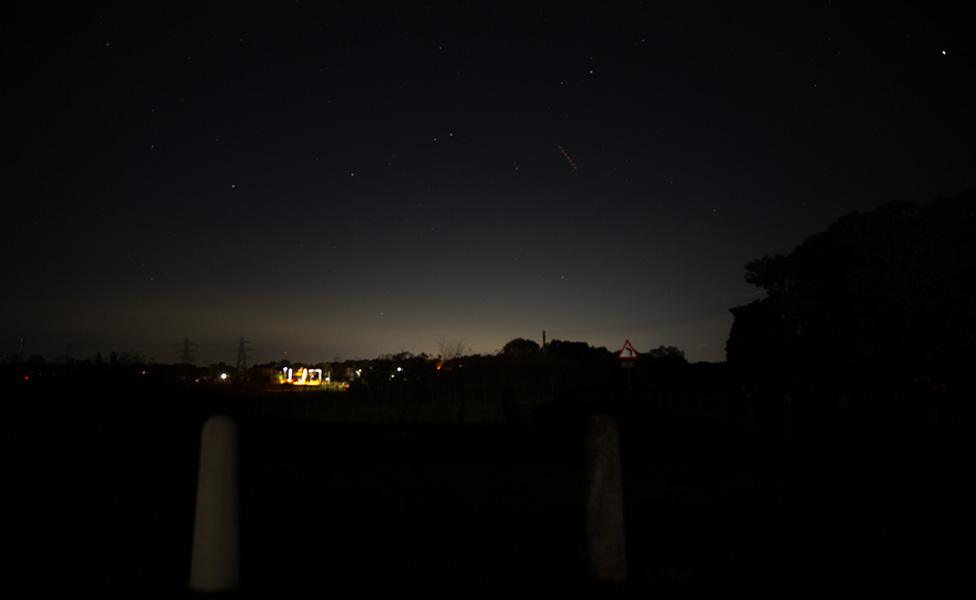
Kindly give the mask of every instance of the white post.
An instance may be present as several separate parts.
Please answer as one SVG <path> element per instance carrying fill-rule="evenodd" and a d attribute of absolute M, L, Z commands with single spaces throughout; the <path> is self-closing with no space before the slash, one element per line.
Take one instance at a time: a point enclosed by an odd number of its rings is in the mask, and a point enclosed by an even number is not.
<path fill-rule="evenodd" d="M 237 587 L 240 580 L 238 503 L 238 429 L 233 419 L 224 415 L 212 416 L 205 424 L 202 432 L 190 575 L 190 589 L 199 592 L 227 591 Z"/>
<path fill-rule="evenodd" d="M 586 428 L 585 449 L 586 545 L 589 575 L 600 581 L 621 582 L 627 578 L 627 567 L 623 504 L 622 475 L 618 423 L 612 415 L 599 414 L 589 417 Z"/>

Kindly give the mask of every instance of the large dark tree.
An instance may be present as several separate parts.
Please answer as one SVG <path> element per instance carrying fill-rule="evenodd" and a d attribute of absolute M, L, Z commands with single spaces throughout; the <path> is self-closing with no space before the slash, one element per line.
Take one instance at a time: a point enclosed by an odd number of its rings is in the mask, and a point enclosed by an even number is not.
<path fill-rule="evenodd" d="M 956 198 L 940 198 L 923 205 L 905 202 L 889 202 L 869 212 L 856 212 L 841 218 L 824 231 L 809 238 L 788 255 L 766 256 L 746 265 L 746 280 L 768 292 L 765 298 L 732 310 L 735 319 L 726 348 L 730 367 L 750 379 L 793 381 L 828 380 L 840 384 L 925 382 L 932 385 L 962 383 L 974 358 L 976 306 L 971 293 L 976 275 L 976 193 L 968 192 Z"/>

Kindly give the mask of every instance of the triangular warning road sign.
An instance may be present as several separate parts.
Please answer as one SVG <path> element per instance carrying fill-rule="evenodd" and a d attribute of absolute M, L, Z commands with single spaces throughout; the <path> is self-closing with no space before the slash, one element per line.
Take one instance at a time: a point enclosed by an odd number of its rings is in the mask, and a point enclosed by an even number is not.
<path fill-rule="evenodd" d="M 629 340 L 626 340 L 622 348 L 618 352 L 618 358 L 622 361 L 636 361 L 640 356 Z"/>

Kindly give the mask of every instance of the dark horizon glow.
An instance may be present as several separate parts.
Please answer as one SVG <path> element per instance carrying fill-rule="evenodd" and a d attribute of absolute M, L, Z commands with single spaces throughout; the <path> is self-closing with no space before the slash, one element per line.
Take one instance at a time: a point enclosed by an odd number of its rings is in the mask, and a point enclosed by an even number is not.
<path fill-rule="evenodd" d="M 623 10 L 539 9 L 516 15 L 445 8 L 367 14 L 295 3 L 249 12 L 240 8 L 46 7 L 18 4 L 5 45 L 9 182 L 3 230 L 6 291 L 0 326 L 1 354 L 15 353 L 23 337 L 26 355 L 89 357 L 97 352 L 136 351 L 163 362 L 177 362 L 184 336 L 199 344 L 196 362 L 235 361 L 238 337 L 252 341 L 254 363 L 282 359 L 316 362 L 407 351 L 436 354 L 440 342 L 462 341 L 473 353 L 493 353 L 514 337 L 579 340 L 616 350 L 629 338 L 640 351 L 662 345 L 679 346 L 691 360 L 722 360 L 733 307 L 759 295 L 743 280 L 744 264 L 767 253 L 787 252 L 843 214 L 898 198 L 922 201 L 976 187 L 974 54 L 961 8 L 885 5 L 882 11 L 829 4 L 803 7 L 648 7 Z"/>

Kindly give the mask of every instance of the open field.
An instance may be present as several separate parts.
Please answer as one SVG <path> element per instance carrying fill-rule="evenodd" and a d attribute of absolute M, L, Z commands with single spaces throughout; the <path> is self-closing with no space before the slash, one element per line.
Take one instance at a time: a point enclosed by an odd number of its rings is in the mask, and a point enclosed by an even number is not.
<path fill-rule="evenodd" d="M 5 395 L 2 443 L 6 475 L 1 479 L 4 585 L 21 595 L 89 589 L 111 595 L 184 595 L 188 572 L 199 429 L 206 416 L 217 411 L 237 415 L 241 426 L 242 569 L 245 592 L 263 596 L 284 588 L 311 587 L 326 590 L 343 580 L 368 587 L 486 585 L 531 581 L 537 585 L 573 587 L 583 583 L 582 416 L 567 408 L 541 412 L 529 423 L 362 422 L 322 417 L 343 414 L 339 405 L 324 409 L 315 402 L 356 402 L 356 397 L 238 395 L 177 388 L 112 388 L 90 396 L 86 390 L 20 386 Z M 775 436 L 744 420 L 624 406 L 620 411 L 630 585 L 660 591 L 717 591 L 738 588 L 830 593 L 887 593 L 909 589 L 959 591 L 973 587 L 974 503 L 958 440 L 915 437 L 890 448 L 865 446 L 849 434 L 815 444 Z"/>

